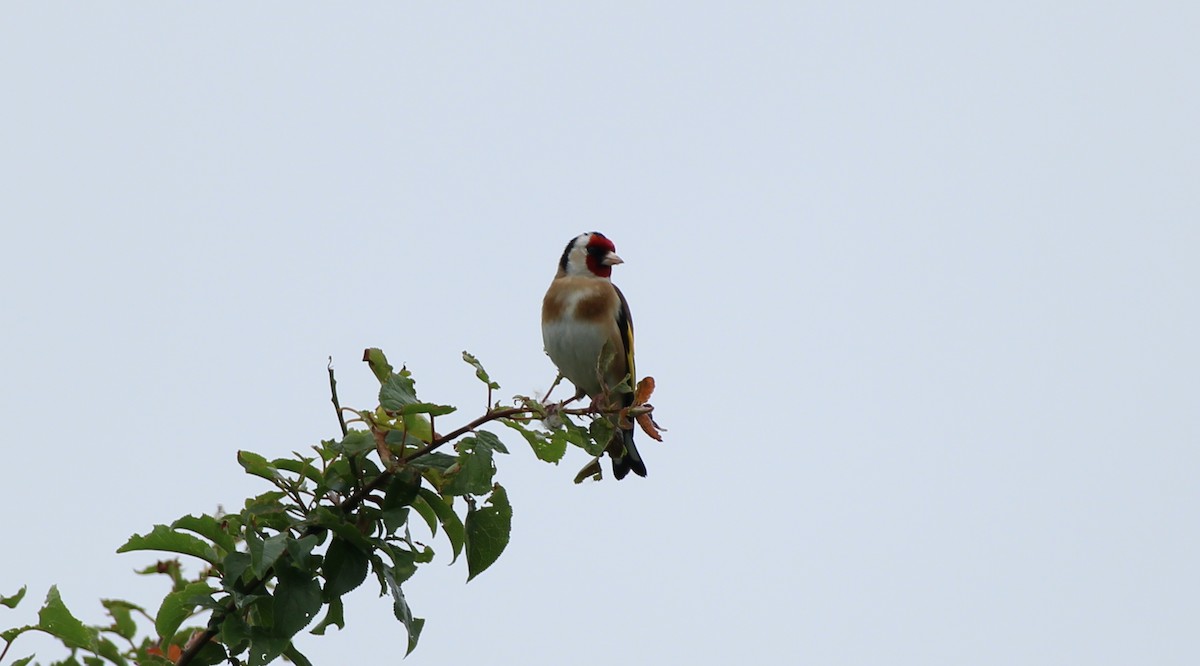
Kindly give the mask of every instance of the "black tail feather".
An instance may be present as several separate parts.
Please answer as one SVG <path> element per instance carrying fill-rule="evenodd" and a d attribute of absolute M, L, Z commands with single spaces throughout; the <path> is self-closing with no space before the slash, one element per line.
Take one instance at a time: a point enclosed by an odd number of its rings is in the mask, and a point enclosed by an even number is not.
<path fill-rule="evenodd" d="M 623 440 L 623 451 L 613 456 L 613 472 L 616 479 L 621 480 L 631 471 L 642 477 L 646 477 L 647 471 L 643 461 L 633 441 L 633 430 L 622 431 L 621 436 Z"/>

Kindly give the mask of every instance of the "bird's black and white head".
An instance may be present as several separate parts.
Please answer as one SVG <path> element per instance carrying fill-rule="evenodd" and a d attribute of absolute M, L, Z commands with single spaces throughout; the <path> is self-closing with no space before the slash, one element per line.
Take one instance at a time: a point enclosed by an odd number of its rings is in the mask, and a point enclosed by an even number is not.
<path fill-rule="evenodd" d="M 612 266 L 624 262 L 615 252 L 615 244 L 601 233 L 593 231 L 579 235 L 567 244 L 559 264 L 559 274 L 579 276 L 590 275 L 607 279 L 611 277 Z"/>

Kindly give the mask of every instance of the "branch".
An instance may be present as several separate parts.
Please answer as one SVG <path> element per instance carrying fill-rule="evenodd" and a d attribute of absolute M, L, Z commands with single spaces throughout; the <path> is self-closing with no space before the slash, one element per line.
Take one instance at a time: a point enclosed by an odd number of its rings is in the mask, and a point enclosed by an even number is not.
<path fill-rule="evenodd" d="M 491 421 L 523 414 L 532 411 L 527 409 L 514 407 L 500 410 L 490 410 L 482 416 L 463 426 L 447 434 L 435 438 L 428 444 L 401 459 L 400 467 L 419 457 L 426 455 L 434 450 Z M 387 483 L 394 476 L 394 471 L 383 471 L 369 483 L 358 490 L 340 505 L 344 513 L 349 513 L 355 508 L 372 492 Z"/>
<path fill-rule="evenodd" d="M 512 407 L 506 409 L 490 410 L 482 416 L 463 426 L 447 434 L 435 438 L 426 445 L 401 459 L 401 466 L 438 448 L 491 421 L 529 413 L 529 409 Z M 223 608 L 215 610 L 205 631 L 191 639 L 177 662 L 175 666 L 185 666 L 190 663 L 204 646 L 218 634 L 220 625 L 229 614 L 238 610 L 232 599 Z M 343 514 L 349 514 L 373 492 L 391 480 L 395 472 L 389 470 L 382 472 L 370 482 L 355 492 L 340 505 Z M 251 581 L 246 589 L 253 590 L 264 584 L 274 576 L 273 567 L 260 579 Z M 331 366 L 329 371 L 334 404 L 337 405 L 336 389 Z M 325 529 L 314 524 L 305 530 L 306 535 L 316 534 Z M 341 421 L 341 411 L 339 407 L 338 412 Z M 344 421 L 342 426 L 345 431 Z"/>
<path fill-rule="evenodd" d="M 330 356 L 327 367 L 329 378 L 331 393 L 331 400 L 336 412 L 341 430 L 344 438 L 348 435 L 348 431 L 346 423 L 343 416 L 336 389 L 336 382 L 332 365 L 332 359 Z"/>

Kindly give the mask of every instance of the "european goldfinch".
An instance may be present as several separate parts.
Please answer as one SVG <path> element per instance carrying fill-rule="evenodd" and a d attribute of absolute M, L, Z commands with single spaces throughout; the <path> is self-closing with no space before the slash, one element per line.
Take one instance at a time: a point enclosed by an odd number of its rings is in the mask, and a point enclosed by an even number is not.
<path fill-rule="evenodd" d="M 629 387 L 635 386 L 633 325 L 629 307 L 622 293 L 610 280 L 612 266 L 623 263 L 611 241 L 598 231 L 575 236 L 567 245 L 560 260 L 557 273 L 543 299 L 542 328 L 545 350 L 562 375 L 576 386 L 576 398 L 589 396 L 598 408 L 612 410 L 630 406 L 633 401 L 633 392 L 613 391 L 627 377 Z M 618 430 L 606 450 L 612 459 L 614 476 L 621 480 L 631 471 L 640 476 L 646 477 L 646 469 L 633 440 L 633 432 L 632 427 Z M 601 378 L 599 366 L 607 345 L 612 360 Z"/>

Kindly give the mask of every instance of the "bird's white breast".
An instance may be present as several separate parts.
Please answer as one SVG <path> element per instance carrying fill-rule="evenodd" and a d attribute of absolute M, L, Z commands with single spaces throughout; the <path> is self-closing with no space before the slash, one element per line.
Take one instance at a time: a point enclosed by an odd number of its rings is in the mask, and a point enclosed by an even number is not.
<path fill-rule="evenodd" d="M 559 320 L 543 323 L 542 327 L 545 350 L 566 378 L 593 398 L 602 391 L 597 374 L 597 362 L 604 344 L 607 340 L 604 328 L 593 323 L 582 322 L 568 317 Z M 613 353 L 620 353 L 618 349 Z"/>

